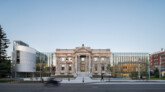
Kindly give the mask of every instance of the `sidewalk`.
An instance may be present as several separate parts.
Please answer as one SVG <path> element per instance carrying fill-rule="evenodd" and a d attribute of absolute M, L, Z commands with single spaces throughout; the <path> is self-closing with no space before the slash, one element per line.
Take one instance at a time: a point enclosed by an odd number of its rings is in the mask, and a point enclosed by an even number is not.
<path fill-rule="evenodd" d="M 110 79 L 110 81 L 107 79 L 106 79 L 103 81 L 102 81 L 99 79 L 85 79 L 85 77 L 83 82 L 83 78 L 81 79 L 80 77 L 79 79 L 75 80 L 77 79 L 73 80 L 69 80 L 71 81 L 66 80 L 62 80 L 61 84 L 62 83 L 91 83 L 106 84 L 117 84 L 115 83 L 119 84 L 128 83 L 128 84 L 133 83 L 139 83 L 137 84 L 142 83 L 161 83 L 165 84 L 165 80 L 138 80 L 124 79 Z"/>
<path fill-rule="evenodd" d="M 61 83 L 88 83 L 103 84 L 159 84 L 157 83 L 161 84 L 165 84 L 165 80 L 133 80 L 129 78 L 110 78 L 110 82 L 108 78 L 104 78 L 104 81 L 101 81 L 101 78 L 95 78 L 91 79 L 90 77 L 77 77 L 76 79 L 72 78 L 71 77 L 69 82 L 68 79 L 69 78 L 60 78 L 57 80 L 61 80 Z M 41 80 L 39 77 L 37 80 L 35 79 L 31 80 L 30 78 L 24 78 L 24 81 L 42 81 Z M 48 78 L 49 77 L 44 77 L 42 78 L 46 81 Z"/>

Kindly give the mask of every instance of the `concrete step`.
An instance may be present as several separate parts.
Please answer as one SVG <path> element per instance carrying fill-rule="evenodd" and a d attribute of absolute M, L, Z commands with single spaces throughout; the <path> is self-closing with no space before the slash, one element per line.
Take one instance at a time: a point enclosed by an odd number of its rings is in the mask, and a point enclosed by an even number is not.
<path fill-rule="evenodd" d="M 80 80 L 78 81 L 86 80 L 88 81 L 93 80 L 89 77 L 78 77 L 74 80 Z"/>
<path fill-rule="evenodd" d="M 79 72 L 78 75 L 78 77 L 88 77 L 88 74 L 85 72 Z"/>

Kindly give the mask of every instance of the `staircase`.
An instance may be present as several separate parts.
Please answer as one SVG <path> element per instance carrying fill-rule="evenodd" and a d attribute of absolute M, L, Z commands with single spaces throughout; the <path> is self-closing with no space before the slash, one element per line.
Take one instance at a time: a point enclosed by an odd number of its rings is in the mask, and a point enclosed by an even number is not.
<path fill-rule="evenodd" d="M 96 80 L 92 80 L 89 76 L 87 72 L 78 72 L 76 79 L 70 81 L 66 80 L 63 80 L 63 83 L 85 83 L 92 82 L 96 82 Z M 99 81 L 100 81 L 100 80 L 99 79 Z"/>
<path fill-rule="evenodd" d="M 77 78 L 74 80 L 84 81 L 82 80 L 87 81 L 91 80 L 91 79 L 88 75 L 88 73 L 84 72 L 79 72 Z"/>
<path fill-rule="evenodd" d="M 85 72 L 78 72 L 78 76 L 76 77 L 88 77 L 88 74 Z"/>

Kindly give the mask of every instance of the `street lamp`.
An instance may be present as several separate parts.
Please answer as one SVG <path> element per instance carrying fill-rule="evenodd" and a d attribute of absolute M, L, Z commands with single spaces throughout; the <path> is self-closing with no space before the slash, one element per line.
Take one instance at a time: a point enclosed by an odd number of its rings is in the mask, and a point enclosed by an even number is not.
<path fill-rule="evenodd" d="M 68 58 L 66 58 L 66 62 L 68 66 L 68 75 L 67 73 L 68 77 L 68 81 L 70 81 L 69 70 L 69 66 L 72 62 L 72 59 L 68 60 Z"/>
<path fill-rule="evenodd" d="M 139 58 L 138 63 L 138 78 L 140 79 L 141 76 L 140 71 L 141 59 L 142 58 Z"/>
<path fill-rule="evenodd" d="M 160 63 L 159 68 L 159 78 L 161 78 L 161 58 L 162 60 L 161 56 L 162 56 L 160 53 L 160 60 L 159 65 Z"/>

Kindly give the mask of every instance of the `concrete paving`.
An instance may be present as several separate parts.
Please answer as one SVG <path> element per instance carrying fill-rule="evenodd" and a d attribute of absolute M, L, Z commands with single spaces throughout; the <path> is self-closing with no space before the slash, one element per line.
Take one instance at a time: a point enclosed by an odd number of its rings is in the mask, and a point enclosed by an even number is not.
<path fill-rule="evenodd" d="M 77 77 L 76 79 L 70 80 L 69 81 L 66 79 L 61 81 L 61 83 L 90 83 L 105 84 L 125 84 L 123 83 L 128 84 L 136 84 L 143 83 L 141 84 L 153 83 L 151 84 L 158 83 L 165 84 L 165 80 L 134 80 L 130 79 L 116 78 L 111 78 L 109 82 L 109 79 L 107 78 L 103 80 L 102 80 L 99 78 L 92 79 L 88 77 Z"/>
<path fill-rule="evenodd" d="M 69 78 L 65 78 L 61 79 L 63 78 L 58 78 L 59 81 L 61 81 L 61 83 L 90 83 L 105 84 L 125 84 L 123 83 L 128 84 L 136 84 L 143 83 L 141 84 L 153 83 L 151 84 L 159 83 L 164 84 L 165 82 L 165 80 L 133 80 L 129 78 L 110 78 L 110 82 L 108 78 L 104 78 L 104 79 L 102 82 L 100 78 L 95 78 L 91 79 L 91 78 L 87 76 L 83 77 L 85 76 L 78 76 L 76 79 L 72 78 L 71 77 L 68 82 L 68 79 Z M 39 78 L 36 80 L 37 79 L 24 78 L 24 81 L 40 81 L 42 80 Z M 45 81 L 48 80 L 49 77 L 43 77 L 43 78 Z"/>

